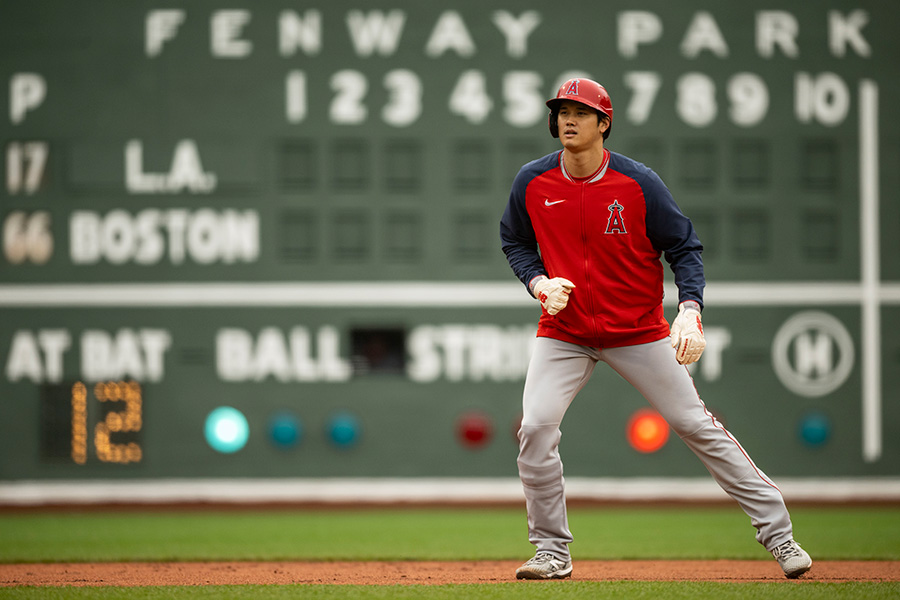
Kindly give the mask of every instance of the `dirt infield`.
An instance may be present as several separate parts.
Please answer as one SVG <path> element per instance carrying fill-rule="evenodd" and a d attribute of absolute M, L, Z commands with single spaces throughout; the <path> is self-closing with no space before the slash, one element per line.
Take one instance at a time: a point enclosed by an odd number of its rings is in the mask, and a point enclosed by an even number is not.
<path fill-rule="evenodd" d="M 218 562 L 192 563 L 77 563 L 0 565 L 0 586 L 143 586 L 267 584 L 360 584 L 364 585 L 494 583 L 515 581 L 514 572 L 520 562 L 506 561 L 474 561 L 466 562 Z M 579 581 L 647 581 L 788 582 L 774 561 L 697 560 L 637 561 L 576 561 L 573 579 Z M 881 582 L 900 581 L 900 561 L 817 561 L 810 572 L 797 581 L 840 582 L 869 581 Z"/>

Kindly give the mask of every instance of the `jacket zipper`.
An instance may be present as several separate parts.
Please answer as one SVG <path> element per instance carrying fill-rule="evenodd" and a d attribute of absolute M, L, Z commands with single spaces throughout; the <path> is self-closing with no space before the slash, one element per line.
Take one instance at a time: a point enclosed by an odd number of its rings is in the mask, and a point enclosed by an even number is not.
<path fill-rule="evenodd" d="M 585 280 L 587 283 L 586 290 L 589 312 L 589 320 L 594 336 L 597 340 L 599 346 L 599 331 L 596 320 L 596 314 L 594 309 L 593 288 L 591 279 L 587 230 L 587 218 L 586 195 L 585 191 L 587 182 L 580 183 L 581 189 L 580 206 L 581 204 L 581 228 L 583 259 Z"/>

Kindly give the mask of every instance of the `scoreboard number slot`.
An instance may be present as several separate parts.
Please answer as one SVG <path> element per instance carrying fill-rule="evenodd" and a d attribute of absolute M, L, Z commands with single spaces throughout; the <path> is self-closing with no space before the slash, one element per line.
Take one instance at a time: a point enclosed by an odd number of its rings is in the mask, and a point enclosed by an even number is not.
<path fill-rule="evenodd" d="M 144 458 L 140 437 L 143 426 L 143 395 L 141 385 L 134 381 L 110 381 L 98 382 L 92 385 L 78 381 L 71 384 L 44 385 L 42 411 L 42 457 L 44 461 L 63 462 L 82 466 L 94 462 L 116 464 L 140 463 Z"/>

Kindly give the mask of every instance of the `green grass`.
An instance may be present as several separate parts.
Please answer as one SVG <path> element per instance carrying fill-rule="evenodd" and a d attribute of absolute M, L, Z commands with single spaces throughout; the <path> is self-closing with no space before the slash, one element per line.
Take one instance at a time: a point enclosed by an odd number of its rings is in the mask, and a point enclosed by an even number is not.
<path fill-rule="evenodd" d="M 158 512 L 0 514 L 0 562 L 219 560 L 408 560 L 518 559 L 531 555 L 532 547 L 528 544 L 524 511 L 519 509 L 280 511 L 260 512 L 214 511 Z M 571 548 L 576 559 L 771 559 L 756 541 L 748 518 L 736 507 L 662 509 L 638 508 L 575 508 L 570 511 L 570 525 L 576 539 Z M 900 507 L 896 508 L 799 508 L 792 511 L 796 538 L 818 559 L 900 559 Z"/>
<path fill-rule="evenodd" d="M 523 509 L 493 509 L 288 511 L 248 512 L 233 511 L 32 513 L 0 513 L 0 565 L 15 562 L 217 560 L 423 560 L 524 559 L 534 551 L 528 543 Z M 864 600 L 900 597 L 900 582 L 832 583 L 786 580 L 776 583 L 646 582 L 514 582 L 483 585 L 429 586 L 336 586 L 320 585 L 115 587 L 0 587 L 0 599 L 104 599 L 155 600 L 331 598 L 456 600 L 557 599 L 633 598 L 698 600 L 702 598 L 779 600 L 830 599 Z M 773 560 L 755 541 L 749 521 L 736 507 L 706 508 L 572 508 L 569 521 L 577 541 L 571 546 L 576 559 L 697 559 L 720 558 Z M 797 537 L 817 560 L 838 559 L 900 560 L 900 508 L 813 508 L 799 507 L 792 511 Z"/>
<path fill-rule="evenodd" d="M 100 600 L 169 600 L 173 598 L 198 600 L 226 598 L 236 600 L 340 599 L 349 598 L 364 600 L 404 600 L 408 599 L 453 600 L 474 598 L 480 600 L 584 600 L 602 598 L 619 598 L 655 600 L 697 600 L 705 598 L 720 600 L 890 600 L 895 599 L 900 591 L 900 584 L 872 583 L 758 583 L 736 584 L 713 583 L 617 582 L 521 582 L 483 585 L 409 586 L 193 586 L 114 588 L 0 588 L 0 598 L 28 600 Z"/>

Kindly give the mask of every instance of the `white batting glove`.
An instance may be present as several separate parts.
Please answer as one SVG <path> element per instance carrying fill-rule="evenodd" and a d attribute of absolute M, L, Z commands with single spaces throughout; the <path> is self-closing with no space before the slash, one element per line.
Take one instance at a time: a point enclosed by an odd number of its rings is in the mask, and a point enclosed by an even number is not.
<path fill-rule="evenodd" d="M 688 365 L 697 361 L 706 347 L 701 321 L 700 305 L 696 302 L 688 301 L 679 304 L 679 312 L 672 324 L 670 331 L 671 344 L 676 350 L 676 360 L 683 365 Z"/>
<path fill-rule="evenodd" d="M 551 315 L 555 315 L 566 307 L 570 293 L 575 287 L 574 283 L 564 278 L 556 277 L 552 279 L 544 278 L 537 281 L 533 287 L 533 295 L 540 301 L 543 308 Z"/>

